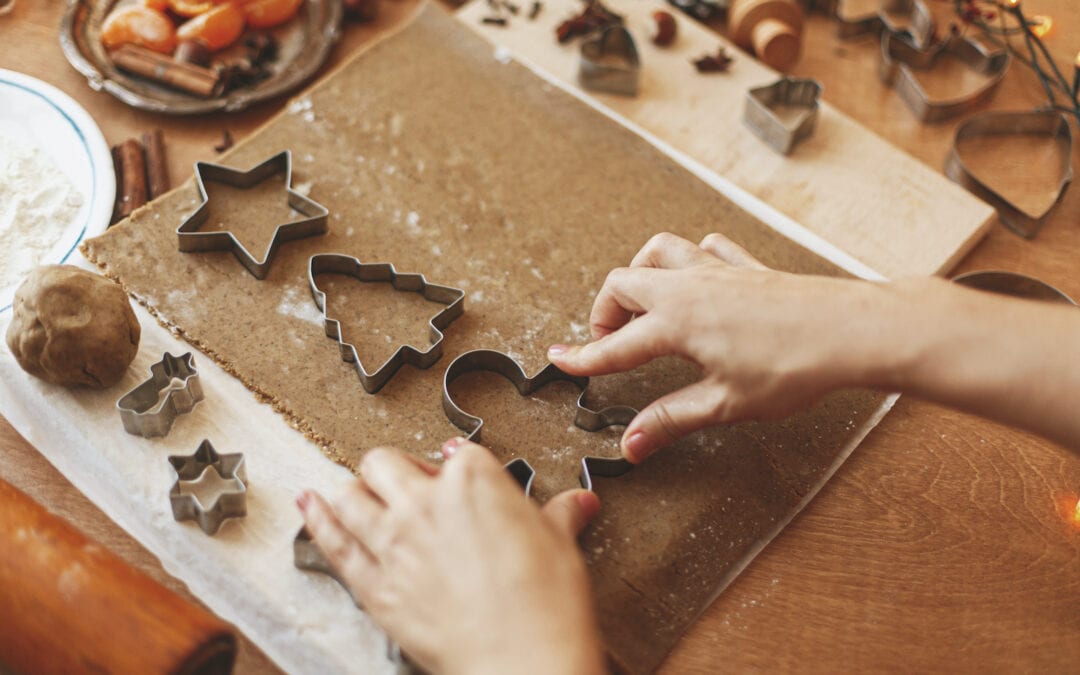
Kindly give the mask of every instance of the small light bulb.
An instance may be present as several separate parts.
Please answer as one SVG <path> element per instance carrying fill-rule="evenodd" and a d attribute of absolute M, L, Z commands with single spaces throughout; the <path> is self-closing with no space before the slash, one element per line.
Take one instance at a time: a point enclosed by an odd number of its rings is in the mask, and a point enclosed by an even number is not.
<path fill-rule="evenodd" d="M 1041 38 L 1045 37 L 1050 33 L 1053 26 L 1053 21 L 1051 17 L 1047 16 L 1038 15 L 1031 17 L 1031 31 L 1036 37 Z"/>

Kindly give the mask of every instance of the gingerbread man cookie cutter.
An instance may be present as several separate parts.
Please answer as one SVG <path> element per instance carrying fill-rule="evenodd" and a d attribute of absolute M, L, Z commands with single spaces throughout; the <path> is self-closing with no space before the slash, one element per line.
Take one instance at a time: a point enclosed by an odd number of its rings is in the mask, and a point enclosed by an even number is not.
<path fill-rule="evenodd" d="M 176 230 L 180 252 L 231 251 L 240 263 L 257 279 L 265 279 L 276 253 L 282 244 L 302 238 L 323 234 L 328 231 L 328 209 L 292 188 L 292 172 L 291 151 L 285 150 L 246 171 L 206 162 L 195 162 L 195 179 L 201 201 L 200 205 Z M 249 189 L 277 174 L 283 174 L 288 206 L 301 214 L 303 218 L 278 225 L 261 260 L 254 257 L 230 231 L 199 231 L 210 216 L 210 203 L 205 186 L 206 182 L 220 183 L 243 189 Z"/>
<path fill-rule="evenodd" d="M 354 257 L 337 254 L 319 254 L 309 260 L 308 280 L 313 299 L 323 316 L 326 335 L 339 343 L 341 359 L 354 364 L 363 388 L 370 394 L 378 392 L 404 364 L 408 364 L 419 369 L 429 368 L 441 358 L 444 338 L 442 331 L 464 312 L 464 290 L 430 283 L 422 274 L 400 273 L 390 263 L 363 263 Z M 316 277 L 321 274 L 336 274 L 350 276 L 362 282 L 389 282 L 397 290 L 420 293 L 426 300 L 446 305 L 445 309 L 437 313 L 429 322 L 431 345 L 424 351 L 409 345 L 402 345 L 382 364 L 371 373 L 364 367 L 354 345 L 343 341 L 340 323 L 327 315 L 326 294 L 318 288 Z"/>

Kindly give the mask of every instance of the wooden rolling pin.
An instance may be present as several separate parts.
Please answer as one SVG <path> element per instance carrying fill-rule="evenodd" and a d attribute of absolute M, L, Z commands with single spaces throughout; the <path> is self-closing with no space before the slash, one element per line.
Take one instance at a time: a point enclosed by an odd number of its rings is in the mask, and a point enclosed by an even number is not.
<path fill-rule="evenodd" d="M 236 638 L 229 626 L 205 610 L 190 603 L 92 541 L 8 483 L 0 481 L 0 672 L 6 667 L 16 672 L 189 673 L 230 673 L 236 656 Z"/>

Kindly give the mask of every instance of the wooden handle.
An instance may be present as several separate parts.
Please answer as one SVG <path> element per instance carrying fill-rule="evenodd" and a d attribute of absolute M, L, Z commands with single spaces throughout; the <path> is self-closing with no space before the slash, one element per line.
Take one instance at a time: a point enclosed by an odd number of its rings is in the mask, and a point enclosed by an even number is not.
<path fill-rule="evenodd" d="M 231 673 L 236 651 L 236 638 L 229 626 L 205 610 L 190 603 L 93 542 L 2 479 L 0 484 L 0 663 L 17 672 L 198 673 Z"/>
<path fill-rule="evenodd" d="M 801 47 L 803 16 L 800 6 L 793 0 L 734 0 L 729 10 L 728 19 L 729 36 L 741 48 L 753 51 L 760 61 L 777 70 L 786 71 L 797 61 Z"/>

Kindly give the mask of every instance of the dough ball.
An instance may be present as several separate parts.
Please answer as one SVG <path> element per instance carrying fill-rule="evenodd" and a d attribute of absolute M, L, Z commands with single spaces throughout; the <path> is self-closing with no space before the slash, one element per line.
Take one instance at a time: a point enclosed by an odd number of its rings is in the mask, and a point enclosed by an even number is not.
<path fill-rule="evenodd" d="M 15 294 L 13 316 L 6 335 L 7 345 L 22 368 L 31 374 L 50 382 L 67 386 L 82 385 L 97 388 L 106 388 L 118 382 L 136 355 L 141 331 L 127 296 L 120 286 L 103 277 L 70 265 L 49 265 L 39 267 L 29 274 Z"/>

